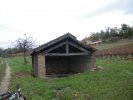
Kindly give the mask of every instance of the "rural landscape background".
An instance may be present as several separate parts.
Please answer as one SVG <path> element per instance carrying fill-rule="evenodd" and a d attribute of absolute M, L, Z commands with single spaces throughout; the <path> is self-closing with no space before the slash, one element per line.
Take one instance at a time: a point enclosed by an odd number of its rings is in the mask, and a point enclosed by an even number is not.
<path fill-rule="evenodd" d="M 126 24 L 122 24 L 120 29 L 114 28 L 108 28 L 107 30 L 95 33 L 88 37 L 85 38 L 80 42 L 87 46 L 91 46 L 95 48 L 97 48 L 96 57 L 97 57 L 96 62 L 97 66 L 101 66 L 94 71 L 90 71 L 73 75 L 66 77 L 62 77 L 50 78 L 46 77 L 45 79 L 35 78 L 32 75 L 32 69 L 30 53 L 32 52 L 32 48 L 27 48 L 26 51 L 26 58 L 27 62 L 26 63 L 24 62 L 23 53 L 24 48 L 20 48 L 17 44 L 16 48 L 1 49 L 0 68 L 0 80 L 2 80 L 5 74 L 6 64 L 5 65 L 5 60 L 6 58 L 11 68 L 11 80 L 9 88 L 10 92 L 11 91 L 16 89 L 16 85 L 19 84 L 22 88 L 23 93 L 27 98 L 29 100 L 45 100 L 43 99 L 50 100 L 132 100 L 133 98 L 133 63 L 133 27 Z M 24 40 L 29 38 L 25 37 Z"/>
<path fill-rule="evenodd" d="M 0 94 L 7 92 L 11 92 L 16 91 L 16 86 L 19 85 L 22 90 L 22 94 L 29 100 L 133 100 L 133 0 L 79 0 L 16 0 L 1 0 L 0 3 Z M 31 55 L 34 49 L 62 35 L 67 33 L 70 33 L 76 37 L 77 37 L 78 43 L 83 45 L 87 48 L 92 48 L 96 49 L 96 65 L 94 69 L 82 73 L 70 74 L 64 77 L 55 77 L 57 76 L 41 78 L 34 77 L 33 73 L 32 64 L 32 59 Z M 68 53 L 69 49 L 65 52 Z"/>

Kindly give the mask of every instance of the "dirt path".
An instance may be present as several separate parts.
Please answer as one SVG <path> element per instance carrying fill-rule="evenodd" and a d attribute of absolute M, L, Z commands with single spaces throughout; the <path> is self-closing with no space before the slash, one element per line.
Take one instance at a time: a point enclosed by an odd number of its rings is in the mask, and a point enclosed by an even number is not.
<path fill-rule="evenodd" d="M 8 91 L 8 89 L 10 82 L 10 78 L 11 76 L 10 75 L 11 71 L 10 73 L 10 68 L 7 62 L 7 60 L 5 60 L 6 64 L 6 69 L 5 76 L 1 83 L 0 84 L 0 94 Z"/>

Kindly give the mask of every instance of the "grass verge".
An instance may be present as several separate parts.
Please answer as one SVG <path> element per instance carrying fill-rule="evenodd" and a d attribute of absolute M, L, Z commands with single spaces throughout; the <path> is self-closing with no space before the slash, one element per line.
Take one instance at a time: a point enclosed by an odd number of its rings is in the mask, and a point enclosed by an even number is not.
<path fill-rule="evenodd" d="M 103 70 L 99 71 L 91 72 L 87 72 L 75 75 L 69 77 L 59 78 L 44 78 L 46 79 L 33 78 L 31 75 L 31 60 L 29 57 L 29 61 L 27 65 L 23 64 L 23 58 L 21 57 L 15 57 L 13 58 L 8 58 L 9 65 L 11 66 L 12 71 L 12 75 L 11 90 L 14 90 L 17 84 L 19 84 L 22 88 L 23 93 L 25 94 L 28 100 L 133 100 L 133 63 L 132 61 L 116 60 L 117 59 L 111 60 L 97 60 L 97 64 L 103 67 Z"/>
<path fill-rule="evenodd" d="M 2 80 L 5 74 L 6 66 L 5 60 L 2 58 L 0 58 L 0 82 Z"/>

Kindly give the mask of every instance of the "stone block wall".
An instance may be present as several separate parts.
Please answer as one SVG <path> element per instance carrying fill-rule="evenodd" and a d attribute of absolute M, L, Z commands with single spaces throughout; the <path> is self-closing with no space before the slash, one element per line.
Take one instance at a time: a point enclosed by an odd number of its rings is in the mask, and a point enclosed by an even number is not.
<path fill-rule="evenodd" d="M 46 75 L 45 70 L 45 55 L 44 54 L 40 54 L 38 55 L 34 54 L 32 57 L 32 67 L 33 75 L 36 77 L 40 77 L 41 78 L 45 77 L 45 73 Z"/>
<path fill-rule="evenodd" d="M 32 57 L 32 71 L 34 76 L 37 77 L 38 75 L 38 57 L 35 53 Z"/>
<path fill-rule="evenodd" d="M 39 54 L 38 57 L 38 77 L 43 78 L 44 78 L 46 73 L 45 70 L 45 58 L 44 54 Z"/>

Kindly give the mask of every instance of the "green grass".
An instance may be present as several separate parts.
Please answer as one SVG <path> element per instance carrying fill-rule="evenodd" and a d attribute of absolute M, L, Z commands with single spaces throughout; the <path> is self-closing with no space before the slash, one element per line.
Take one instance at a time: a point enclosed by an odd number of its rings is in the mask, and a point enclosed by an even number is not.
<path fill-rule="evenodd" d="M 96 48 L 100 50 L 105 49 L 111 48 L 117 46 L 124 45 L 128 44 L 133 43 L 133 39 L 123 39 L 119 40 L 117 42 L 109 43 L 101 43 L 101 44 L 96 46 Z"/>
<path fill-rule="evenodd" d="M 60 78 L 46 78 L 44 79 L 34 78 L 30 75 L 31 73 L 31 61 L 29 57 L 29 62 L 27 65 L 23 64 L 23 59 L 20 57 L 15 57 L 13 58 L 8 58 L 9 65 L 11 66 L 12 70 L 12 75 L 11 90 L 15 90 L 16 85 L 19 84 L 22 88 L 23 93 L 25 94 L 28 100 L 133 100 L 133 62 L 129 61 L 119 60 L 113 59 L 115 60 L 97 60 L 97 64 L 103 67 L 104 69 L 100 71 L 91 72 L 87 72 L 68 77 Z M 22 71 L 24 73 L 25 71 L 25 76 L 21 75 Z"/>
<path fill-rule="evenodd" d="M 0 82 L 2 80 L 5 74 L 6 66 L 5 60 L 2 58 L 0 58 Z"/>

